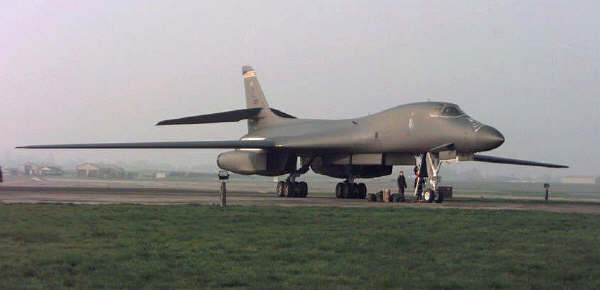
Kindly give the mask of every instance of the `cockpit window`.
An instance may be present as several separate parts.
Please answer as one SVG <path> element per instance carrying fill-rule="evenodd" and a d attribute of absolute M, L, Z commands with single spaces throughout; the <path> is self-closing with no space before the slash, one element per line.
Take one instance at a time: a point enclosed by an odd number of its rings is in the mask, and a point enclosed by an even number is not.
<path fill-rule="evenodd" d="M 443 108 L 441 112 L 441 116 L 455 117 L 458 116 L 464 115 L 464 112 L 459 108 L 455 106 L 447 106 Z"/>

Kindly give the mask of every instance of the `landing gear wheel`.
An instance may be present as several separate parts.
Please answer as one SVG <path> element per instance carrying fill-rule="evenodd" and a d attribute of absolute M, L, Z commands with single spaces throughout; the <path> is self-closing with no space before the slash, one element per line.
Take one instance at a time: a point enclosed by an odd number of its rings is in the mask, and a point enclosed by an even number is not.
<path fill-rule="evenodd" d="M 365 184 L 363 183 L 359 183 L 358 186 L 358 198 L 361 199 L 365 199 L 367 194 L 367 188 Z"/>
<path fill-rule="evenodd" d="M 284 192 L 285 182 L 281 181 L 279 181 L 276 186 L 276 188 L 275 192 L 278 197 L 284 197 Z"/>
<path fill-rule="evenodd" d="M 352 183 L 342 183 L 342 198 L 351 198 L 353 189 Z"/>
<path fill-rule="evenodd" d="M 359 188 L 357 183 L 353 183 L 352 185 L 351 183 L 352 189 L 352 191 L 351 198 L 356 199 L 359 197 Z"/>
<path fill-rule="evenodd" d="M 307 184 L 306 182 L 300 182 L 298 183 L 297 184 L 297 189 L 299 194 L 296 196 L 301 197 L 306 197 L 308 193 L 308 189 Z"/>
<path fill-rule="evenodd" d="M 346 197 L 352 199 L 356 198 L 357 194 L 357 185 L 354 183 L 349 183 L 347 184 L 348 188 L 348 197 Z"/>
<path fill-rule="evenodd" d="M 423 201 L 429 203 L 433 202 L 435 198 L 435 192 L 431 189 L 429 189 L 424 192 L 423 193 Z"/>
<path fill-rule="evenodd" d="M 438 203 L 442 203 L 444 199 L 444 195 L 441 192 L 437 191 L 436 193 L 436 197 L 435 202 Z"/>
<path fill-rule="evenodd" d="M 335 192 L 337 198 L 343 198 L 343 193 L 342 195 L 343 189 L 342 191 L 343 185 L 343 183 L 337 183 L 336 187 Z"/>
<path fill-rule="evenodd" d="M 286 197 L 294 197 L 295 195 L 295 183 L 291 182 L 285 182 L 284 189 L 284 194 L 282 194 Z"/>

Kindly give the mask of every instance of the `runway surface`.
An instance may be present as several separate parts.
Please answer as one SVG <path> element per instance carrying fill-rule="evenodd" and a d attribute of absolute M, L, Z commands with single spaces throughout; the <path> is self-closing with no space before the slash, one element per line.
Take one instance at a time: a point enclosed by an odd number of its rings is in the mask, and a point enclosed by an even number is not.
<path fill-rule="evenodd" d="M 105 187 L 94 186 L 34 185 L 0 185 L 0 203 L 62 203 L 85 204 L 116 204 L 120 203 L 151 204 L 217 204 L 220 199 L 213 182 L 214 190 L 171 187 L 140 187 L 133 184 L 129 186 Z M 498 210 L 504 209 L 517 210 L 535 210 L 559 212 L 600 214 L 600 202 L 575 202 L 562 201 L 545 203 L 541 201 L 489 199 L 464 199 L 448 200 L 441 204 L 430 204 L 413 202 L 395 203 L 370 202 L 365 200 L 347 199 L 337 199 L 333 195 L 310 196 L 306 198 L 280 198 L 271 193 L 250 191 L 233 190 L 228 192 L 227 199 L 228 205 L 273 206 L 319 206 L 342 207 L 381 207 L 404 208 L 428 208 L 432 209 L 459 208 Z"/>

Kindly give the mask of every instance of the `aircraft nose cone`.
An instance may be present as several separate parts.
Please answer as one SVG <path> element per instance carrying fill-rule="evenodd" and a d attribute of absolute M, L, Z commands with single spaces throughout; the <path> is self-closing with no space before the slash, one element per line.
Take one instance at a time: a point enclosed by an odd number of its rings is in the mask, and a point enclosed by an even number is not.
<path fill-rule="evenodd" d="M 503 135 L 496 129 L 490 126 L 485 125 L 476 133 L 477 141 L 482 148 L 482 150 L 491 150 L 498 147 L 503 144 L 505 140 Z"/>

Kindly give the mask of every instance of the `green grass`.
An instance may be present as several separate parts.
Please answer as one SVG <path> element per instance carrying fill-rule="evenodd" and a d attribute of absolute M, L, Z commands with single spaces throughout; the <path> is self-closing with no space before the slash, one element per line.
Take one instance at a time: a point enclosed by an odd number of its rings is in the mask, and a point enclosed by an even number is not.
<path fill-rule="evenodd" d="M 191 205 L 165 206 L 121 205 L 55 205 L 49 204 L 19 205 L 0 205 L 0 288 L 10 289 L 25 288 L 246 288 L 261 289 L 284 288 L 346 288 L 369 289 L 395 288 L 480 289 L 485 288 L 536 289 L 561 288 L 598 288 L 600 284 L 600 216 L 541 212 L 392 208 L 331 208 L 231 207 L 224 210 L 216 207 Z"/>

